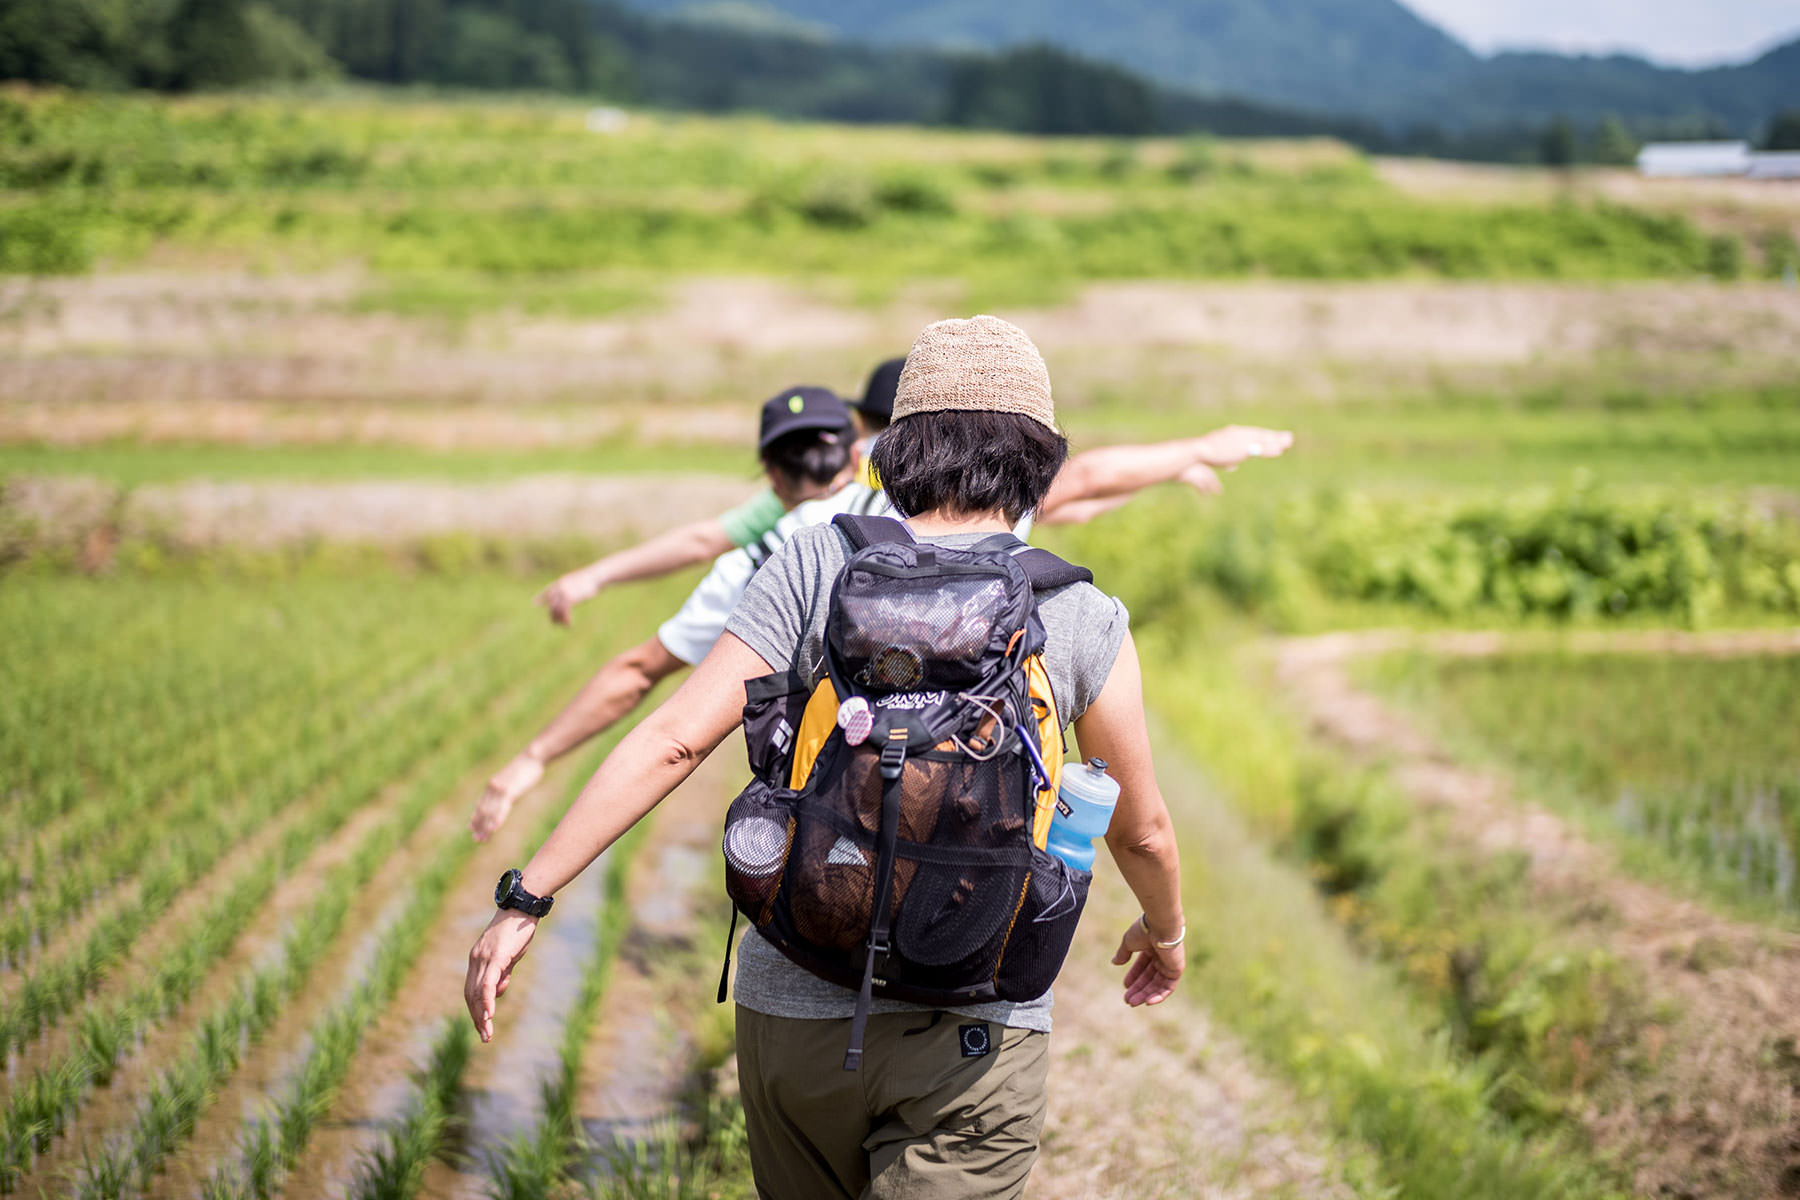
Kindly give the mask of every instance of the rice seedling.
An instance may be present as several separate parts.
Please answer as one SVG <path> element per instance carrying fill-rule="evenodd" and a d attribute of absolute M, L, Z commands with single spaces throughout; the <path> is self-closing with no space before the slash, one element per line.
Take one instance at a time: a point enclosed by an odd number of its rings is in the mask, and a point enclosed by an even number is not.
<path fill-rule="evenodd" d="M 121 1200 L 134 1190 L 133 1174 L 129 1163 L 109 1148 L 102 1148 L 97 1152 L 84 1148 L 82 1160 L 75 1182 L 75 1194 L 83 1200 Z"/>
<path fill-rule="evenodd" d="M 372 964 L 350 996 L 314 1026 L 310 1048 L 285 1095 L 278 1101 L 272 1114 L 251 1123 L 274 1132 L 246 1134 L 246 1145 L 273 1144 L 276 1170 L 272 1179 L 246 1161 L 235 1174 L 241 1186 L 231 1187 L 231 1169 L 223 1166 L 213 1174 L 225 1193 L 268 1200 L 281 1173 L 290 1169 L 304 1149 L 318 1120 L 327 1113 L 364 1033 L 387 1004 L 422 949 L 439 906 L 474 846 L 465 836 L 453 835 L 433 856 L 431 866 L 417 880 L 407 902 L 382 934 Z M 470 1048 L 467 1039 L 447 1039 L 442 1054 L 434 1057 L 434 1072 L 459 1074 Z M 424 1111 L 435 1114 L 438 1135 L 447 1116 L 447 1098 L 441 1089 L 455 1087 L 454 1076 L 439 1082 Z"/>
<path fill-rule="evenodd" d="M 348 647 L 337 674 L 312 681 L 329 700 L 310 709 L 296 727 L 291 710 L 291 693 L 244 714 L 163 763 L 148 762 L 128 786 L 99 793 L 49 835 L 30 839 L 28 860 L 13 857 L 0 866 L 0 885 L 30 879 L 35 886 L 0 924 L 0 953 L 14 960 L 40 933 L 41 911 L 53 911 L 63 924 L 81 913 L 105 888 L 120 885 L 151 861 L 150 848 L 174 855 L 197 836 L 242 838 L 274 810 L 267 803 L 247 803 L 237 795 L 281 770 L 297 746 L 327 742 L 367 719 L 372 703 L 377 712 L 402 702 L 395 690 L 441 654 L 422 636 L 417 645 L 395 644 L 372 671 L 361 660 L 373 647 L 356 643 Z M 289 680 L 310 692 L 307 680 Z M 119 758 L 128 761 L 130 752 L 121 747 Z"/>
<path fill-rule="evenodd" d="M 568 668 L 507 690 L 487 704 L 481 692 L 460 693 L 463 714 L 439 743 L 447 747 L 401 794 L 388 817 L 365 835 L 351 857 L 320 882 L 320 895 L 285 941 L 281 958 L 242 982 L 232 1002 L 215 1015 L 220 1037 L 232 1047 L 260 1038 L 281 1005 L 255 999 L 259 989 L 290 997 L 304 982 L 344 925 L 358 882 L 367 878 L 416 830 L 422 818 L 475 763 L 494 751 L 503 735 L 567 684 Z M 361 1032 L 418 950 L 456 864 L 473 849 L 465 833 L 451 836 L 431 868 L 417 880 L 402 914 L 384 934 L 380 950 L 350 1000 L 323 1019 L 297 1083 L 279 1105 L 273 1118 L 258 1118 L 270 1125 L 277 1177 L 289 1167 L 331 1099 Z M 164 1071 L 152 1091 L 152 1104 L 160 1095 L 184 1123 L 146 1122 L 143 1108 L 132 1141 L 132 1160 L 145 1176 L 154 1170 L 211 1097 L 213 1088 L 236 1064 L 215 1052 L 213 1039 L 203 1032 L 191 1042 L 182 1063 Z M 267 1194 L 248 1191 L 250 1170 L 220 1166 L 214 1185 L 241 1196 Z M 245 1142 L 253 1148 L 264 1144 L 259 1136 Z"/>
<path fill-rule="evenodd" d="M 407 1113 L 389 1129 L 381 1142 L 358 1167 L 353 1200 L 408 1200 L 417 1193 L 429 1161 L 443 1150 L 452 1124 L 457 1098 L 474 1041 L 472 1026 L 460 1016 L 451 1017 L 433 1044 L 429 1060 Z"/>
<path fill-rule="evenodd" d="M 1421 712 L 1465 753 L 1521 775 L 1532 794 L 1549 800 L 1626 849 L 1628 862 L 1648 874 L 1690 886 L 1719 900 L 1791 919 L 1800 909 L 1800 729 L 1793 717 L 1800 700 L 1800 657 L 1786 655 L 1710 658 L 1628 654 L 1515 653 L 1476 659 L 1439 659 L 1407 655 L 1368 665 L 1367 676 Z"/>
<path fill-rule="evenodd" d="M 350 745 L 319 744 L 297 755 L 307 773 L 338 773 L 332 784 L 303 802 L 284 839 L 238 876 L 237 906 L 218 906 L 207 921 L 190 924 L 187 937 L 221 952 L 231 941 L 219 934 L 241 928 L 280 874 L 380 789 L 381 785 L 441 743 L 447 725 L 476 702 L 469 697 L 441 687 L 431 690 L 426 704 L 409 709 L 400 705 L 360 727 Z M 231 839 L 222 836 L 212 841 L 206 854 L 172 863 L 157 875 L 157 888 L 100 923 L 74 955 L 45 964 L 24 979 L 17 1004 L 0 1015 L 0 1052 L 27 1041 L 96 987 L 110 967 L 184 886 L 217 860 Z M 159 991 L 180 996 L 198 980 L 199 967 L 176 958 L 164 964 Z M 288 799 L 291 776 L 283 774 L 249 796 L 245 808 L 272 812 Z M 507 660 L 505 643 L 485 648 L 466 669 L 478 680 Z"/>
<path fill-rule="evenodd" d="M 681 1136 L 680 1128 L 671 1120 L 662 1122 L 646 1137 L 634 1139 L 619 1137 L 601 1152 L 601 1170 L 585 1184 L 589 1200 L 717 1200 L 718 1183 L 707 1146 L 695 1146 Z"/>
<path fill-rule="evenodd" d="M 126 911 L 139 924 L 150 921 L 189 880 L 210 868 L 222 854 L 288 808 L 272 801 L 276 794 L 302 792 L 318 783 L 342 759 L 367 741 L 378 718 L 402 710 L 416 695 L 428 692 L 434 682 L 433 659 L 445 670 L 441 654 L 424 645 L 410 655 L 389 655 L 379 669 L 364 672 L 363 686 L 339 689 L 298 719 L 287 708 L 271 713 L 253 743 L 236 747 L 242 766 L 185 762 L 180 767 L 200 774 L 184 788 L 180 806 L 171 811 L 155 812 L 145 791 L 134 789 L 92 806 L 92 818 L 69 831 L 68 837 L 86 837 L 80 859 L 44 876 L 53 886 L 36 889 L 8 918 L 0 942 L 28 940 L 49 910 L 65 921 L 80 914 L 101 888 L 131 879 L 147 864 L 160 861 Z"/>
<path fill-rule="evenodd" d="M 432 767 L 394 801 L 398 811 L 368 836 L 351 862 L 323 884 L 327 895 L 288 939 L 280 963 L 253 974 L 228 1005 L 201 1024 L 182 1065 L 166 1070 L 151 1089 L 128 1158 L 147 1173 L 186 1132 L 217 1078 L 233 1070 L 237 1047 L 266 1028 L 342 920 L 342 899 L 331 892 L 345 892 L 417 823 L 418 819 L 470 763 L 493 751 L 503 731 L 558 690 L 582 664 L 570 661 L 528 690 L 502 688 L 495 725 L 480 722 L 503 665 L 531 677 L 532 666 L 557 648 L 549 641 L 522 659 L 503 641 L 478 653 L 480 669 L 457 672 L 458 687 L 437 686 L 423 706 L 394 714 L 400 736 L 372 737 L 368 753 L 340 766 L 344 772 L 336 786 L 290 828 L 265 860 L 245 868 L 235 887 L 190 927 L 190 938 L 163 961 L 157 974 L 104 1014 L 109 1028 L 95 1030 L 100 1040 L 122 1042 L 175 1007 L 205 978 L 210 966 L 254 912 L 271 881 L 303 859 L 320 838 L 412 764 L 429 757 Z M 93 1057 L 80 1045 L 57 1066 L 39 1072 L 0 1109 L 0 1191 L 12 1186 L 33 1158 L 62 1129 L 96 1081 Z"/>

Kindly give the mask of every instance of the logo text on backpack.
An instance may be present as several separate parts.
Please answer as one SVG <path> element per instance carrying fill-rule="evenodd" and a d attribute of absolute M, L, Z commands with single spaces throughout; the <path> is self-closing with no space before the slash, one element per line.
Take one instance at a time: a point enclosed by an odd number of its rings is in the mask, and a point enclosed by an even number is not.
<path fill-rule="evenodd" d="M 944 691 L 932 691 L 930 692 L 904 692 L 891 694 L 881 700 L 882 706 L 890 709 L 919 710 L 944 703 L 948 698 L 948 693 Z"/>

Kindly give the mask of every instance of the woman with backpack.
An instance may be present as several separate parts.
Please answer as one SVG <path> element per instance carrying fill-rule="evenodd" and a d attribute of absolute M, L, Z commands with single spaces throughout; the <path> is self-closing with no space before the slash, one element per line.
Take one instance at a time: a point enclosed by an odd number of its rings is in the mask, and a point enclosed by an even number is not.
<path fill-rule="evenodd" d="M 620 742 L 528 865 L 501 879 L 496 917 L 472 949 L 464 997 L 482 1040 L 492 1039 L 495 1005 L 551 897 L 678 785 L 745 718 L 755 778 L 726 818 L 727 883 L 736 907 L 757 926 L 741 946 L 735 990 L 740 1076 L 758 1192 L 765 1197 L 1016 1197 L 1022 1194 L 1044 1125 L 1053 979 L 1087 889 L 1086 875 L 1047 853 L 1065 725 L 1072 721 L 1083 759 L 1104 759 L 1121 792 L 1104 841 L 1144 914 L 1124 931 L 1116 955 L 1127 1005 L 1156 1004 L 1170 996 L 1184 968 L 1179 872 L 1173 827 L 1154 777 L 1137 664 L 1124 607 L 1053 557 L 1012 542 L 1007 530 L 1040 503 L 1066 456 L 1043 359 L 1024 332 L 993 317 L 929 325 L 912 348 L 874 464 L 905 526 L 840 521 L 799 531 L 758 573 L 716 645 L 679 692 Z M 746 861 L 746 849 L 765 855 L 769 870 Z"/>

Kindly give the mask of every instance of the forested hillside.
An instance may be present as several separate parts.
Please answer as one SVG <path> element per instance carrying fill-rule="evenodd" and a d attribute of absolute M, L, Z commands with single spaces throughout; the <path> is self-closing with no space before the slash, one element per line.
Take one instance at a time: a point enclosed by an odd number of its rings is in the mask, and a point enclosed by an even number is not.
<path fill-rule="evenodd" d="M 1065 10 L 1005 4 L 973 24 L 945 7 L 941 29 L 928 40 L 920 22 L 938 7 L 897 14 L 854 3 L 840 10 L 807 0 L 784 0 L 782 11 L 734 1 L 660 16 L 605 0 L 10 0 L 0 11 L 0 79 L 92 89 L 191 90 L 335 78 L 459 88 L 570 91 L 619 103 L 701 111 L 755 110 L 788 117 L 975 127 L 1050 134 L 1208 133 L 1229 136 L 1332 135 L 1372 151 L 1511 161 L 1627 161 L 1638 138 L 1730 133 L 1760 138 L 1783 108 L 1800 108 L 1800 42 L 1744 67 L 1682 74 L 1633 60 L 1510 54 L 1483 61 L 1391 0 L 1290 0 L 1279 22 L 1261 7 L 1239 11 L 1223 0 L 1165 11 L 1128 0 Z M 1187 63 L 1186 86 L 1152 80 L 1171 54 Z"/>
<path fill-rule="evenodd" d="M 1560 116 L 1591 125 L 1610 114 L 1649 131 L 1758 133 L 1775 110 L 1800 103 L 1800 41 L 1746 64 L 1699 71 L 1668 69 L 1629 56 L 1573 57 L 1550 54 L 1501 54 L 1485 60 L 1396 0 L 1098 0 L 1085 4 L 1060 4 L 1039 0 L 997 0 L 980 6 L 945 0 L 895 6 L 867 0 L 758 0 L 774 18 L 877 44 L 956 46 L 993 49 L 1040 41 L 1124 66 L 1170 86 L 1203 93 L 1238 95 L 1281 106 L 1349 114 L 1401 127 L 1420 121 L 1461 129 L 1542 123 Z M 720 10 L 682 0 L 630 0 L 637 8 L 711 18 Z M 739 25 L 747 4 L 724 10 Z"/>
<path fill-rule="evenodd" d="M 874 48 L 810 36 L 656 18 L 595 0 L 80 0 L 17 0 L 0 13 L 0 78 L 87 88 L 188 90 L 339 75 L 381 83 L 584 92 L 616 101 L 709 111 L 754 109 L 786 116 L 1000 128 L 1027 132 L 1136 134 L 1191 131 L 1260 136 L 1331 134 L 1366 144 L 1380 132 L 1357 122 L 1227 98 L 1203 98 L 1158 87 L 1127 71 L 1039 45 L 996 54 Z"/>

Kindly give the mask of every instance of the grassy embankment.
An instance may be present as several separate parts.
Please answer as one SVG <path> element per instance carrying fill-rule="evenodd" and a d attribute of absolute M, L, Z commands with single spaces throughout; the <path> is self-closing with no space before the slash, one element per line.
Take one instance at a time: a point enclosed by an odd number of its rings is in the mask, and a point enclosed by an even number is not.
<path fill-rule="evenodd" d="M 1608 1164 L 1577 1118 L 1614 1102 L 1627 1079 L 1653 1078 L 1666 1012 L 1658 1011 L 1631 967 L 1603 938 L 1534 888 L 1518 857 L 1481 851 L 1442 814 L 1418 806 L 1380 765 L 1356 761 L 1309 738 L 1254 650 L 1259 625 L 1309 631 L 1379 624 L 1435 628 L 1792 623 L 1800 602 L 1800 557 L 1790 526 L 1750 514 L 1740 523 L 1676 495 L 1626 501 L 1586 495 L 1488 499 L 1466 492 L 1424 503 L 1291 501 L 1248 521 L 1139 518 L 1063 536 L 1061 546 L 1094 566 L 1133 608 L 1152 704 L 1227 809 L 1186 830 L 1205 864 L 1189 903 L 1222 919 L 1208 929 L 1213 958 L 1196 980 L 1210 1004 L 1308 1088 L 1323 1093 L 1348 1132 L 1367 1139 L 1402 1194 L 1592 1194 L 1626 1186 L 1633 1163 Z M 1771 888 L 1792 888 L 1792 663 L 1671 662 L 1641 658 L 1413 664 L 1404 677 L 1421 706 L 1439 712 L 1466 754 L 1524 770 L 1530 796 L 1557 798 L 1630 847 L 1625 866 L 1656 881 L 1674 878 L 1676 861 L 1734 907 L 1772 916 Z M 1339 938 L 1347 931 L 1361 952 L 1398 975 L 1347 965 Z M 1304 871 L 1319 900 L 1283 895 L 1309 890 L 1277 863 Z"/>
<path fill-rule="evenodd" d="M 0 110 L 7 135 L 0 165 L 0 269 L 70 272 L 143 261 L 307 270 L 363 261 L 380 273 L 364 302 L 378 308 L 456 311 L 493 306 L 498 290 L 528 310 L 611 311 L 672 271 L 759 272 L 853 277 L 858 291 L 880 296 L 905 279 L 961 279 L 980 291 L 1031 297 L 1080 279 L 1214 276 L 1620 279 L 1776 272 L 1795 256 L 1792 237 L 1772 220 L 1748 248 L 1738 234 L 1705 235 L 1686 219 L 1597 202 L 1446 204 L 1414 199 L 1385 186 L 1359 158 L 1334 147 L 1225 150 L 1212 145 L 1058 140 L 643 116 L 615 136 L 587 133 L 578 105 L 390 102 L 358 95 L 314 103 L 248 96 L 183 100 L 13 93 Z"/>

